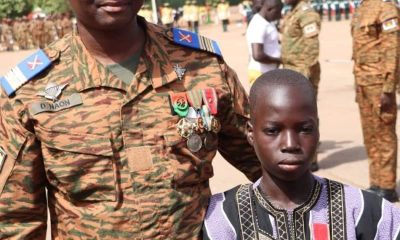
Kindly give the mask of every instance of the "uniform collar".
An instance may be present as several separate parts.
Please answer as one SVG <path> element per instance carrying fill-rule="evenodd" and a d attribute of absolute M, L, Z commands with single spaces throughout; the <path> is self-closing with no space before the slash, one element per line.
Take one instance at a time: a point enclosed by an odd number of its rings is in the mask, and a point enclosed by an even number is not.
<path fill-rule="evenodd" d="M 302 0 L 298 2 L 298 3 L 291 13 L 294 13 L 299 11 L 305 6 L 309 4 L 308 1 Z"/>
<path fill-rule="evenodd" d="M 146 40 L 132 84 L 130 86 L 118 78 L 113 74 L 102 64 L 95 59 L 87 50 L 77 33 L 73 35 L 71 44 L 72 66 L 76 79 L 75 86 L 78 91 L 83 91 L 87 89 L 99 87 L 107 87 L 119 89 L 129 93 L 133 93 L 138 94 L 151 85 L 154 89 L 177 80 L 174 70 L 172 61 L 170 59 L 170 54 L 165 47 L 172 38 L 172 34 L 170 30 L 146 22 L 142 17 L 138 17 L 139 24 L 145 29 L 146 36 Z"/>

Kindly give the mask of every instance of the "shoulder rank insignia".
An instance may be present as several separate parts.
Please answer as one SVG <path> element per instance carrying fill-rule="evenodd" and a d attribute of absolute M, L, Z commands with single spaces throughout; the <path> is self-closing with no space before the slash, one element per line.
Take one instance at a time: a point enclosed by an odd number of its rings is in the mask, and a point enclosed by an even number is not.
<path fill-rule="evenodd" d="M 6 75 L 0 78 L 0 84 L 9 97 L 11 95 L 24 84 L 30 80 L 41 72 L 48 67 L 51 63 L 51 61 L 42 50 L 39 50 L 24 60 L 15 67 L 10 70 Z"/>
<path fill-rule="evenodd" d="M 213 53 L 219 56 L 223 56 L 222 55 L 221 51 L 216 41 L 209 39 L 192 32 L 180 29 L 174 28 L 172 28 L 173 34 L 174 42 L 180 45 L 186 46 L 195 49 L 199 49 Z"/>

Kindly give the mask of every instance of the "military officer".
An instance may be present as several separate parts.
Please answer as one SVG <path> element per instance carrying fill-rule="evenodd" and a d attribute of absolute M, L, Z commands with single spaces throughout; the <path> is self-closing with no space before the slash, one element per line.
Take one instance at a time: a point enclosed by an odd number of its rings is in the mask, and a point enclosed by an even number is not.
<path fill-rule="evenodd" d="M 210 195 L 209 178 L 213 176 L 212 161 L 217 151 L 253 181 L 261 176 L 260 166 L 253 150 L 247 142 L 245 133 L 249 114 L 247 96 L 236 75 L 225 63 L 216 42 L 188 31 L 155 25 L 136 15 L 144 0 L 114 1 L 69 0 L 77 18 L 77 31 L 34 53 L 1 79 L 0 114 L 0 239 L 45 239 L 48 207 L 51 221 L 51 237 L 57 239 L 198 239 Z"/>
<path fill-rule="evenodd" d="M 363 0 L 357 9 L 353 17 L 351 25 L 351 29 L 353 40 L 353 49 L 354 71 L 356 86 L 356 100 L 359 106 L 364 142 L 367 152 L 369 160 L 369 169 L 370 191 L 374 192 L 392 202 L 398 200 L 398 196 L 395 190 L 396 186 L 397 146 L 397 136 L 395 131 L 397 112 L 395 89 L 399 77 L 398 73 L 399 55 L 399 15 L 398 10 L 394 3 L 389 1 L 375 0 Z"/>
<path fill-rule="evenodd" d="M 217 6 L 217 11 L 218 19 L 221 21 L 223 29 L 223 32 L 227 32 L 228 31 L 228 27 L 230 14 L 229 3 L 224 0 L 220 0 Z"/>
<path fill-rule="evenodd" d="M 286 14 L 282 22 L 281 31 L 282 35 L 281 44 L 281 57 L 283 68 L 291 69 L 301 73 L 309 79 L 313 85 L 316 92 L 318 92 L 318 87 L 320 80 L 320 65 L 318 60 L 319 54 L 319 40 L 318 38 L 321 24 L 319 15 L 311 6 L 307 0 L 285 0 L 285 3 L 291 6 L 291 10 Z M 315 155 L 311 168 L 312 172 L 318 170 L 317 157 Z"/>

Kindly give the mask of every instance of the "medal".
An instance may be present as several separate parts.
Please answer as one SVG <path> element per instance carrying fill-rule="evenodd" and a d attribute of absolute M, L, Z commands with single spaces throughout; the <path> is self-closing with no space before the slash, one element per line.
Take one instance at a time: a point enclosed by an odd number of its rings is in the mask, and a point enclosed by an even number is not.
<path fill-rule="evenodd" d="M 174 111 L 181 117 L 186 117 L 187 114 L 189 109 L 189 105 L 187 99 L 186 93 L 184 92 L 176 93 L 172 93 L 171 91 L 170 96 L 171 101 Z"/>
<path fill-rule="evenodd" d="M 208 131 L 212 130 L 211 129 L 211 118 L 208 107 L 205 105 L 203 105 L 201 111 L 201 116 L 203 120 L 204 128 Z"/>
<path fill-rule="evenodd" d="M 198 152 L 202 147 L 202 140 L 200 136 L 196 134 L 193 134 L 188 138 L 187 143 L 188 149 L 192 152 Z"/>
<path fill-rule="evenodd" d="M 211 119 L 211 131 L 215 133 L 218 133 L 221 129 L 221 124 L 218 119 L 212 116 Z"/>
<path fill-rule="evenodd" d="M 209 109 L 211 114 L 212 115 L 216 115 L 218 111 L 217 108 L 218 98 L 216 92 L 217 91 L 213 88 L 210 88 L 202 90 L 202 97 L 205 104 Z"/>
<path fill-rule="evenodd" d="M 195 108 L 195 110 L 199 111 L 201 109 L 202 105 L 202 91 L 200 90 L 194 90 L 187 92 L 187 94 L 188 100 L 191 106 Z"/>
<path fill-rule="evenodd" d="M 216 133 L 212 132 L 207 132 L 204 139 L 204 145 L 205 149 L 211 151 L 216 149 L 218 144 L 218 137 Z"/>
<path fill-rule="evenodd" d="M 183 119 L 180 119 L 177 125 L 177 130 L 181 137 L 185 138 L 189 138 L 193 133 L 195 128 L 196 128 L 196 124 L 192 122 L 185 118 L 181 118 Z"/>
<path fill-rule="evenodd" d="M 198 117 L 197 114 L 196 110 L 192 107 L 189 107 L 188 112 L 186 118 L 191 121 L 194 122 L 196 121 Z"/>
<path fill-rule="evenodd" d="M 174 66 L 174 70 L 177 75 L 178 79 L 181 80 L 182 80 L 184 75 L 186 71 L 186 69 L 181 67 L 177 64 Z"/>
<path fill-rule="evenodd" d="M 201 118 L 197 118 L 197 120 L 196 131 L 200 133 L 203 133 L 205 129 L 203 118 L 199 117 Z"/>

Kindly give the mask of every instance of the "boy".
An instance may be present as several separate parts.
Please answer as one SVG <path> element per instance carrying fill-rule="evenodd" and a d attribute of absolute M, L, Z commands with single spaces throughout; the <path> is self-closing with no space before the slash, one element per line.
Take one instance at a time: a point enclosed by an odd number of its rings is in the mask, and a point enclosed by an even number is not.
<path fill-rule="evenodd" d="M 357 239 L 400 239 L 400 209 L 395 208 L 392 204 L 376 195 L 333 181 L 315 176 L 310 172 L 310 165 L 316 151 L 319 139 L 318 118 L 315 90 L 310 82 L 302 74 L 286 69 L 269 71 L 257 79 L 250 91 L 251 119 L 249 126 L 248 140 L 255 150 L 262 167 L 262 178 L 253 184 L 240 185 L 224 193 L 216 194 L 211 198 L 203 229 L 203 239 L 216 239 L 220 240 L 235 239 L 312 239 L 316 240 Z"/>

